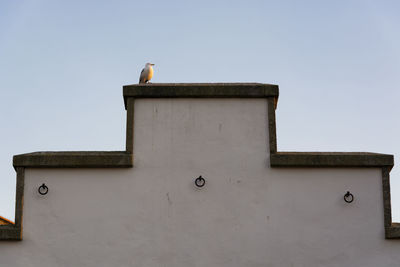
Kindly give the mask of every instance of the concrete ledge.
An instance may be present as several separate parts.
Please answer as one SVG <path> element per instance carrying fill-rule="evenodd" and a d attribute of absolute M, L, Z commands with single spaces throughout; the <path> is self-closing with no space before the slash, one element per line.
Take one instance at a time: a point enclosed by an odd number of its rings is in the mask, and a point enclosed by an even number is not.
<path fill-rule="evenodd" d="M 123 92 L 125 107 L 127 107 L 127 98 L 131 97 L 136 98 L 260 98 L 273 97 L 278 98 L 279 93 L 279 89 L 278 85 L 255 83 L 159 83 L 155 84 L 149 83 L 151 84 L 141 84 L 127 85 L 123 86 Z"/>
<path fill-rule="evenodd" d="M 21 229 L 14 226 L 8 225 L 1 225 L 0 228 L 0 240 L 14 240 L 18 241 L 22 240 Z"/>
<path fill-rule="evenodd" d="M 124 151 L 114 151 L 110 152 L 102 151 L 73 151 L 69 152 L 38 152 L 16 155 L 13 158 L 13 164 L 14 168 L 19 167 L 44 168 L 85 168 L 83 167 L 92 168 L 110 168 L 133 167 L 133 155 Z"/>
<path fill-rule="evenodd" d="M 362 152 L 278 152 L 270 155 L 270 161 L 271 167 L 379 167 L 388 166 L 392 167 L 394 163 L 393 155 Z"/>
<path fill-rule="evenodd" d="M 388 227 L 385 228 L 385 238 L 388 239 L 399 239 L 400 237 L 400 224 L 398 223 L 393 223 L 392 226 Z"/>

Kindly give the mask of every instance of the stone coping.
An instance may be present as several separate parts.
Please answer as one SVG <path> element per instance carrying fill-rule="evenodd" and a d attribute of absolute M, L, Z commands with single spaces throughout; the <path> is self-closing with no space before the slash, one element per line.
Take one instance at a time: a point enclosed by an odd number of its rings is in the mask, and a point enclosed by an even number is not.
<path fill-rule="evenodd" d="M 392 223 L 391 226 L 387 227 L 385 227 L 385 238 L 388 239 L 399 239 L 400 237 L 400 223 Z"/>
<path fill-rule="evenodd" d="M 279 95 L 279 85 L 256 83 L 154 83 L 149 83 L 147 84 L 136 84 L 123 86 L 123 92 L 125 107 L 127 107 L 127 98 L 204 98 L 261 98 L 274 97 L 277 99 Z"/>
<path fill-rule="evenodd" d="M 270 155 L 270 163 L 271 167 L 379 167 L 388 166 L 393 167 L 394 163 L 394 155 L 364 152 L 277 152 Z"/>
<path fill-rule="evenodd" d="M 21 228 L 19 228 L 13 225 L 0 225 L 0 240 L 11 240 L 18 241 L 22 240 L 21 233 Z"/>
<path fill-rule="evenodd" d="M 14 168 L 19 167 L 44 168 L 110 168 L 133 167 L 133 155 L 125 151 L 69 151 L 67 152 L 38 152 L 16 155 L 13 158 L 13 164 Z"/>

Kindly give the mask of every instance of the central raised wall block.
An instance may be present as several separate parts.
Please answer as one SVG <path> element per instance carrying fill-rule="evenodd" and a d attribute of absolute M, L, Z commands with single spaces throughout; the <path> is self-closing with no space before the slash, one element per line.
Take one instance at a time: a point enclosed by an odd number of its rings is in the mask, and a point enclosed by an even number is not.
<path fill-rule="evenodd" d="M 392 222 L 390 199 L 390 171 L 393 166 L 393 155 L 362 152 L 278 152 L 275 113 L 279 94 L 278 85 L 251 83 L 220 83 L 215 84 L 149 84 L 124 86 L 123 93 L 127 118 L 125 151 L 68 151 L 28 153 L 14 156 L 13 164 L 17 172 L 17 184 L 15 225 L 0 226 L 1 251 L 0 266 L 114 266 L 164 266 L 185 267 L 189 265 L 231 267 L 256 266 L 396 266 L 400 259 L 400 242 L 384 240 L 400 238 L 400 226 Z M 44 182 L 49 188 L 49 193 L 43 196 L 36 191 Z M 346 203 L 342 198 L 348 190 L 354 195 L 353 203 Z M 206 181 L 204 187 L 198 188 L 193 181 L 201 175 Z M 6 240 L 23 240 L 22 242 L 7 242 Z"/>

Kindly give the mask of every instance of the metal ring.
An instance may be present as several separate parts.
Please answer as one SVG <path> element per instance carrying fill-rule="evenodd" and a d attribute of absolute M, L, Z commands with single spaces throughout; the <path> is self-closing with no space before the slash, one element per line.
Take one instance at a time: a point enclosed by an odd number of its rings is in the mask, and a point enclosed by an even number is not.
<path fill-rule="evenodd" d="M 347 192 L 344 196 L 344 201 L 348 203 L 349 203 L 353 202 L 354 198 L 353 194 L 351 194 L 348 190 Z"/>
<path fill-rule="evenodd" d="M 201 176 L 199 176 L 199 177 L 195 179 L 195 185 L 200 188 L 204 186 L 206 182 L 205 183 L 205 179 Z"/>
<path fill-rule="evenodd" d="M 49 190 L 47 186 L 43 183 L 38 189 L 39 194 L 41 195 L 45 195 L 47 194 Z"/>

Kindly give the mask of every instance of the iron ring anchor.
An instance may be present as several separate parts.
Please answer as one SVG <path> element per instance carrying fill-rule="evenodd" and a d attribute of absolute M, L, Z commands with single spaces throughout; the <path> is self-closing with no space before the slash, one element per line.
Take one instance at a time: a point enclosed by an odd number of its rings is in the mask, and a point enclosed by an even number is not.
<path fill-rule="evenodd" d="M 45 195 L 47 194 L 49 190 L 47 186 L 46 186 L 44 182 L 38 189 L 38 193 L 41 195 Z"/>
<path fill-rule="evenodd" d="M 344 201 L 347 203 L 352 203 L 354 199 L 353 193 L 352 195 L 348 190 L 344 196 Z"/>
<path fill-rule="evenodd" d="M 199 177 L 195 179 L 195 185 L 200 188 L 204 186 L 206 182 L 204 178 L 201 176 L 199 176 Z"/>

